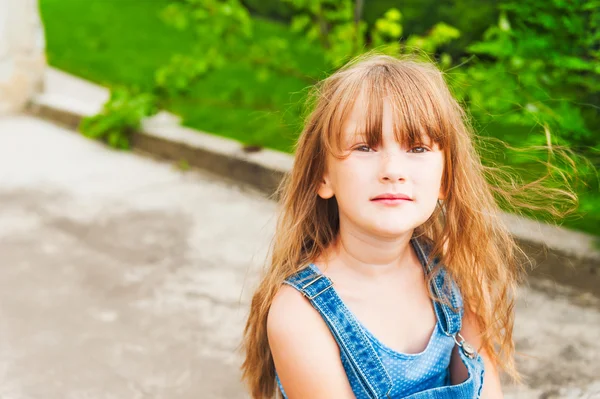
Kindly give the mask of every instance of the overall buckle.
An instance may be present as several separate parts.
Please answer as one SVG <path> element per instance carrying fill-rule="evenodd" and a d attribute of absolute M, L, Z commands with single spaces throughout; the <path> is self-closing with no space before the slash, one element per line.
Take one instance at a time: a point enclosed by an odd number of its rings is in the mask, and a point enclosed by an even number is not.
<path fill-rule="evenodd" d="M 307 294 L 305 291 L 306 288 L 315 283 L 321 279 L 326 277 L 322 274 L 319 275 L 319 276 L 305 285 L 301 287 L 301 291 L 304 296 L 311 300 L 317 297 L 324 292 L 329 289 L 333 286 L 333 281 L 332 283 L 330 279 L 328 285 L 320 291 L 312 296 Z"/>

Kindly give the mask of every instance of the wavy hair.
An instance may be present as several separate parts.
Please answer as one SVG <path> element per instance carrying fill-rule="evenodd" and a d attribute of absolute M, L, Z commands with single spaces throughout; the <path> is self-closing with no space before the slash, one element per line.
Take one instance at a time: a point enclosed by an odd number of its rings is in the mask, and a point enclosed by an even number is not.
<path fill-rule="evenodd" d="M 366 98 L 365 111 L 367 116 L 364 128 L 370 146 L 381 142 L 382 104 L 386 96 L 393 105 L 394 131 L 398 142 L 413 144 L 424 134 L 439 145 L 444 154 L 444 169 L 442 180 L 444 199 L 425 223 L 415 229 L 414 235 L 425 237 L 433 242 L 431 260 L 437 256 L 460 288 L 466 305 L 473 311 L 483 332 L 482 343 L 492 361 L 515 379 L 520 380 L 514 361 L 513 323 L 516 289 L 523 276 L 524 264 L 528 259 L 515 241 L 500 215 L 499 198 L 517 208 L 540 209 L 523 190 L 537 193 L 536 198 L 547 198 L 574 203 L 576 198 L 569 189 L 542 187 L 543 178 L 520 186 L 500 168 L 483 166 L 468 117 L 447 86 L 442 72 L 429 62 L 370 53 L 354 59 L 314 87 L 310 99 L 311 110 L 296 145 L 294 166 L 278 188 L 280 212 L 272 245 L 270 259 L 258 287 L 253 296 L 242 342 L 245 358 L 242 366 L 243 378 L 253 398 L 272 398 L 275 394 L 275 369 L 267 338 L 267 316 L 273 299 L 284 280 L 318 258 L 336 238 L 339 230 L 338 208 L 335 197 L 325 200 L 316 195 L 325 170 L 327 153 L 340 153 L 341 127 L 361 94 Z"/>

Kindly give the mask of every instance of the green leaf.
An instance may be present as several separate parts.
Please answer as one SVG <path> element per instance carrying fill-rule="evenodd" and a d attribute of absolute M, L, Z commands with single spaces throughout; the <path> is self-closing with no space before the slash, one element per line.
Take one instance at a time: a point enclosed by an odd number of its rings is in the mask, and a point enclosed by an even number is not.
<path fill-rule="evenodd" d="M 397 9 L 396 8 L 392 8 L 388 10 L 384 15 L 387 20 L 398 22 L 401 21 L 402 17 L 402 16 L 401 12 Z"/>
<path fill-rule="evenodd" d="M 498 25 L 501 30 L 505 32 L 507 32 L 511 30 L 511 26 L 509 21 L 507 17 L 505 12 L 502 12 L 500 15 Z"/>
<path fill-rule="evenodd" d="M 311 22 L 311 18 L 308 15 L 304 14 L 293 18 L 291 26 L 291 30 L 294 32 L 300 32 L 304 31 Z"/>

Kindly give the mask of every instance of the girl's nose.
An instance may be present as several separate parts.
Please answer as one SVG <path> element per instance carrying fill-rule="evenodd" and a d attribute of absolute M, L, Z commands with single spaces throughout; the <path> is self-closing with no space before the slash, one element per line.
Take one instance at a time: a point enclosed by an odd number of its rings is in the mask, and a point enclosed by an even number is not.
<path fill-rule="evenodd" d="M 383 153 L 381 161 L 381 169 L 380 180 L 387 182 L 393 182 L 402 181 L 406 179 L 406 174 L 407 168 L 403 158 L 401 154 L 393 153 Z"/>

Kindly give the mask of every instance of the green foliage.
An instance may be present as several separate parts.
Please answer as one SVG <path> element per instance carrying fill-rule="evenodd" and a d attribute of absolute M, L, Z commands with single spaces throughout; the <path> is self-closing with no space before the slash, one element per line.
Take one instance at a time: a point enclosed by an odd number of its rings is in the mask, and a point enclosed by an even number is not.
<path fill-rule="evenodd" d="M 376 48 L 380 51 L 388 54 L 425 53 L 433 53 L 440 47 L 459 37 L 461 33 L 456 29 L 444 23 L 435 24 L 425 35 L 411 35 L 403 44 L 401 40 L 404 29 L 402 23 L 402 13 L 396 8 L 391 8 L 384 13 L 382 17 L 378 18 L 370 29 L 357 11 L 355 2 L 351 0 L 284 0 L 294 7 L 299 14 L 292 19 L 291 29 L 296 32 L 303 32 L 307 40 L 313 43 L 320 43 L 325 50 L 325 57 L 332 69 L 338 68 L 352 58 L 371 49 Z M 447 54 L 443 54 L 441 58 L 449 65 L 450 58 Z"/>
<path fill-rule="evenodd" d="M 104 141 L 112 147 L 120 149 L 128 149 L 130 146 L 130 138 L 132 133 L 139 129 L 141 121 L 144 117 L 151 115 L 157 111 L 156 104 L 156 99 L 152 94 L 142 93 L 137 94 L 127 89 L 118 89 L 112 91 L 109 101 L 105 104 L 101 113 L 91 117 L 84 118 L 80 125 L 80 131 L 87 137 Z"/>
<path fill-rule="evenodd" d="M 327 50 L 325 54 L 328 63 L 333 67 L 338 67 L 342 64 L 351 56 L 362 50 L 364 45 L 364 35 L 366 28 L 366 24 L 359 20 L 355 20 L 354 11 L 354 4 L 352 0 L 284 0 L 284 2 L 289 3 L 296 12 L 291 24 L 291 29 L 295 32 L 303 33 L 308 41 L 312 43 L 320 43 L 323 48 Z"/>
<path fill-rule="evenodd" d="M 163 18 L 180 29 L 193 28 L 198 36 L 207 36 L 217 40 L 224 40 L 226 43 L 239 36 L 247 37 L 251 36 L 252 21 L 246 8 L 237 0 L 174 0 L 163 10 Z"/>
<path fill-rule="evenodd" d="M 180 159 L 176 164 L 176 168 L 181 171 L 184 172 L 189 171 L 191 167 L 189 163 L 186 159 Z"/>
<path fill-rule="evenodd" d="M 482 41 L 474 43 L 467 49 L 479 58 L 471 63 L 459 80 L 463 98 L 468 101 L 477 119 L 483 123 L 495 121 L 512 125 L 545 127 L 553 133 L 555 142 L 571 145 L 582 150 L 596 143 L 600 122 L 597 107 L 600 89 L 600 32 L 598 28 L 600 20 L 600 7 L 592 7 L 592 2 L 581 0 L 568 1 L 554 0 L 543 2 L 531 0 L 519 1 L 512 0 L 503 2 L 498 23 L 487 30 Z M 540 128 L 540 134 L 531 138 L 532 143 L 542 144 L 548 141 Z"/>
<path fill-rule="evenodd" d="M 600 2 L 551 0 L 545 2 L 506 0 L 501 4 L 498 21 L 486 31 L 481 40 L 470 45 L 467 50 L 475 56 L 462 67 L 454 70 L 448 76 L 456 94 L 467 104 L 479 130 L 518 146 L 544 146 L 550 150 L 528 154 L 503 154 L 502 164 L 515 167 L 523 177 L 533 172 L 544 173 L 540 166 L 552 156 L 552 148 L 563 146 L 575 151 L 572 165 L 561 165 L 550 171 L 552 176 L 570 176 L 579 197 L 579 220 L 570 219 L 570 223 L 594 232 L 600 218 L 600 182 L 597 171 L 600 166 L 600 149 L 598 145 L 600 89 L 600 29 Z"/>
<path fill-rule="evenodd" d="M 286 3 L 279 0 L 242 0 L 242 2 L 253 14 L 262 16 L 274 20 L 288 21 L 293 16 L 293 10 Z"/>
<path fill-rule="evenodd" d="M 400 43 L 399 41 L 403 32 L 403 25 L 401 24 L 402 16 L 399 10 L 395 8 L 390 8 L 384 15 L 384 16 L 376 20 L 374 26 L 371 36 L 372 40 L 372 45 L 375 47 L 385 46 L 384 52 L 393 53 L 400 53 Z"/>
<path fill-rule="evenodd" d="M 427 36 L 417 36 L 415 35 L 408 38 L 406 44 L 409 47 L 416 47 L 428 53 L 432 54 L 439 48 L 447 44 L 460 37 L 460 32 L 455 28 L 444 23 L 437 23 L 430 31 Z"/>
<path fill-rule="evenodd" d="M 484 31 L 496 21 L 498 13 L 497 8 L 498 0 L 450 0 L 441 2 L 437 0 L 371 0 L 363 1 L 363 16 L 361 20 L 367 24 L 367 31 L 371 31 L 375 23 L 389 10 L 394 8 L 399 10 L 403 17 L 403 36 L 408 37 L 412 35 L 424 35 L 437 23 L 441 21 L 455 27 L 461 32 L 461 36 L 443 48 L 453 59 L 463 55 L 467 45 L 480 38 Z M 293 19 L 295 13 L 290 1 L 272 0 L 244 0 L 243 2 L 253 13 L 275 19 L 287 21 Z"/>
<path fill-rule="evenodd" d="M 251 39 L 253 26 L 249 13 L 238 0 L 175 0 L 165 8 L 162 14 L 164 21 L 180 30 L 193 29 L 194 35 L 204 39 L 202 46 L 194 46 L 189 54 L 176 54 L 168 64 L 157 70 L 155 77 L 156 89 L 162 96 L 173 97 L 179 94 L 185 94 L 193 83 L 207 74 L 212 70 L 222 67 L 226 61 L 227 51 L 239 41 Z"/>
<path fill-rule="evenodd" d="M 162 94 L 172 95 L 185 93 L 197 81 L 212 71 L 222 68 L 229 63 L 235 63 L 249 65 L 256 69 L 256 79 L 265 82 L 273 72 L 281 72 L 288 75 L 303 76 L 289 48 L 289 41 L 283 38 L 274 36 L 262 42 L 255 42 L 256 34 L 254 24 L 247 9 L 237 0 L 176 0 L 163 11 L 163 17 L 166 22 L 180 29 L 192 28 L 197 39 L 203 44 L 193 47 L 187 55 L 176 55 L 169 64 L 158 70 L 156 77 L 157 85 Z"/>
<path fill-rule="evenodd" d="M 235 138 L 246 144 L 270 147 L 289 151 L 301 125 L 300 108 L 305 88 L 354 56 L 374 48 L 392 54 L 416 53 L 431 57 L 444 69 L 456 95 L 468 106 L 478 131 L 507 141 L 515 146 L 568 144 L 592 161 L 575 165 L 580 174 L 586 176 L 586 186 L 579 187 L 582 214 L 586 212 L 592 217 L 569 223 L 593 232 L 600 217 L 599 185 L 594 165 L 600 165 L 600 150 L 596 141 L 600 120 L 596 105 L 600 103 L 598 1 L 565 0 L 533 1 L 503 0 L 497 9 L 494 1 L 456 0 L 441 4 L 430 0 L 409 0 L 401 3 L 391 0 L 364 1 L 364 17 L 355 7 L 361 1 L 341 0 L 285 0 L 276 4 L 231 0 L 156 0 L 152 2 L 90 2 L 94 17 L 86 21 L 86 8 L 77 0 L 41 0 L 42 10 L 51 6 L 56 10 L 70 2 L 74 18 L 56 11 L 49 40 L 49 59 L 53 64 L 113 87 L 120 83 L 130 84 L 126 90 L 116 90 L 100 115 L 85 120 L 81 127 L 84 134 L 103 140 L 118 148 L 127 148 L 131 133 L 139 127 L 140 120 L 162 107 L 181 114 L 186 125 Z M 547 151 L 533 157 L 520 153 L 499 155 L 498 162 L 515 166 L 524 177 L 530 172 L 543 173 L 539 165 L 549 156 Z M 272 11 L 280 5 L 290 18 L 288 26 L 250 16 L 245 5 L 251 3 Z M 61 24 L 74 27 L 59 42 L 57 32 Z M 573 172 L 571 165 L 556 169 L 557 177 Z M 492 17 L 498 20 L 482 34 Z"/>

